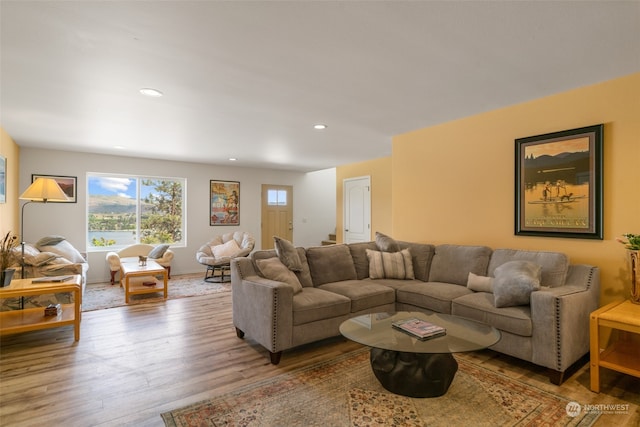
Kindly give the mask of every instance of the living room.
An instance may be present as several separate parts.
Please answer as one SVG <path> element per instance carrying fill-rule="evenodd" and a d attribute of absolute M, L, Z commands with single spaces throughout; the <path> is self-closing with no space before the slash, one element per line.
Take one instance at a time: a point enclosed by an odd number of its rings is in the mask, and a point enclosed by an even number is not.
<path fill-rule="evenodd" d="M 595 265 L 600 269 L 601 305 L 627 298 L 631 287 L 624 248 L 616 239 L 625 233 L 640 233 L 640 194 L 634 174 L 640 157 L 640 72 L 635 72 L 510 105 L 487 109 L 427 126 L 406 129 L 390 138 L 391 154 L 308 172 L 239 167 L 23 146 L 7 127 L 0 129 L 0 154 L 7 158 L 6 203 L 0 205 L 0 232 L 20 230 L 22 202 L 17 199 L 31 181 L 32 174 L 76 176 L 78 200 L 75 204 L 32 204 L 24 211 L 25 241 L 33 241 L 50 234 L 63 235 L 82 249 L 86 241 L 86 173 L 97 172 L 185 177 L 188 181 L 187 245 L 175 249 L 175 275 L 203 271 L 194 256 L 197 246 L 221 228 L 228 230 L 243 229 L 260 236 L 259 200 L 261 183 L 294 185 L 295 191 L 295 244 L 306 247 L 316 245 L 335 229 L 338 243 L 343 241 L 343 180 L 363 176 L 371 176 L 371 231 L 381 231 L 399 240 L 437 244 L 444 243 L 565 252 L 573 263 Z M 183 301 L 156 307 L 138 307 L 116 313 L 95 313 L 83 317 L 83 339 L 96 348 L 85 352 L 82 358 L 105 357 L 104 372 L 108 372 L 104 387 L 122 388 L 127 399 L 134 395 L 138 408 L 111 395 L 107 398 L 103 386 L 80 382 L 86 393 L 99 395 L 103 403 L 83 401 L 81 405 L 57 404 L 75 415 L 65 420 L 53 399 L 41 390 L 48 386 L 32 382 L 33 395 L 25 385 L 19 392 L 24 400 L 34 395 L 46 402 L 33 419 L 19 415 L 6 425 L 25 425 L 46 422 L 48 410 L 70 425 L 161 425 L 158 413 L 201 400 L 216 392 L 233 391 L 233 382 L 248 386 L 253 378 L 266 379 L 305 365 L 309 361 L 328 359 L 357 348 L 352 343 L 338 342 L 310 346 L 293 352 L 279 367 L 270 366 L 263 350 L 249 341 L 237 340 L 232 329 L 229 301 L 216 297 L 188 305 Z M 602 192 L 603 238 L 590 239 L 514 235 L 514 139 L 604 123 Z M 48 361 L 37 354 L 54 359 L 69 351 L 73 341 L 65 330 L 61 333 L 34 333 L 29 337 L 12 337 L 2 361 L 11 359 L 12 372 L 2 367 L 2 377 L 16 383 L 16 369 L 30 370 Z M 196 365 L 189 369 L 155 367 L 161 371 L 155 374 L 145 370 L 156 362 L 144 352 L 180 351 L 175 334 L 163 341 L 157 325 L 143 319 L 147 316 L 165 316 L 187 330 L 191 326 L 212 333 L 196 344 L 194 335 L 185 335 L 185 359 Z M 209 226 L 208 188 L 210 178 L 241 182 L 241 219 L 239 227 L 213 227 Z M 629 401 L 637 399 L 638 382 L 622 376 L 609 377 L 614 385 L 588 402 L 598 403 L 622 394 Z M 517 376 L 533 376 L 549 390 L 556 390 L 545 382 L 543 372 L 510 358 L 498 358 L 496 370 L 515 370 Z M 89 283 L 105 282 L 109 275 L 102 251 L 89 252 Z M 182 388 L 193 388 L 193 394 L 183 393 L 172 402 L 173 389 L 159 378 L 164 371 L 175 384 L 188 377 Z M 588 390 L 584 368 L 566 386 Z M 638 425 L 637 402 L 622 424 Z M 136 355 L 142 361 L 126 365 L 126 359 L 116 355 L 119 351 Z M 131 374 L 135 384 L 126 384 L 127 368 L 146 372 L 142 377 Z M 157 356 L 166 363 L 181 364 L 180 358 Z M 121 417 L 103 412 L 117 412 L 119 403 L 128 408 Z M 118 321 L 123 318 L 137 329 L 128 331 Z M 11 390 L 4 390 L 1 398 L 16 400 Z M 161 404 L 153 398 L 155 388 L 161 390 Z M 19 354 L 25 361 L 18 366 L 11 354 Z M 620 424 L 613 415 L 605 420 Z M 146 343 L 143 334 L 155 337 Z M 146 414 L 136 419 L 136 410 Z M 62 383 L 69 379 L 52 376 Z M 483 353 L 478 358 L 495 358 Z M 73 380 L 64 387 L 74 388 Z M 23 411 L 32 410 L 26 402 Z"/>

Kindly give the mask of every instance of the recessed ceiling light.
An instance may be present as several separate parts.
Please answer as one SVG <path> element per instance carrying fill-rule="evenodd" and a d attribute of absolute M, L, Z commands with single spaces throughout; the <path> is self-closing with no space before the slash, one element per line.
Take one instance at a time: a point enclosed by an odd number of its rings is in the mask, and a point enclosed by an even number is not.
<path fill-rule="evenodd" d="M 323 124 L 315 124 L 314 127 L 314 129 L 319 130 L 323 130 L 327 128 L 327 125 Z"/>
<path fill-rule="evenodd" d="M 158 90 L 151 88 L 142 88 L 141 90 L 140 88 L 140 93 L 146 96 L 155 97 L 159 97 L 163 96 L 163 93 Z"/>
<path fill-rule="evenodd" d="M 232 157 L 232 158 L 227 159 L 230 161 L 237 161 L 237 158 Z"/>
<path fill-rule="evenodd" d="M 122 150 L 126 148 L 125 147 L 120 145 L 117 145 L 113 147 L 118 150 Z"/>

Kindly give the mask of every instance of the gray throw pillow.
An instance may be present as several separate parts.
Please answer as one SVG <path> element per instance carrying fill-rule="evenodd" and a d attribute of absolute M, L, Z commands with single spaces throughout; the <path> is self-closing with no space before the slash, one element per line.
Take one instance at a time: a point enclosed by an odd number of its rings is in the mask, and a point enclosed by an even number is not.
<path fill-rule="evenodd" d="M 148 255 L 148 258 L 157 259 L 158 259 L 162 258 L 167 250 L 170 246 L 169 244 L 160 244 L 162 245 L 158 245 L 151 250 Z"/>
<path fill-rule="evenodd" d="M 274 236 L 274 244 L 276 253 L 281 262 L 288 268 L 292 271 L 298 272 L 302 270 L 302 264 L 299 256 L 297 251 L 295 247 L 292 243 L 285 239 L 279 238 L 281 237 Z"/>
<path fill-rule="evenodd" d="M 494 270 L 495 279 L 493 281 L 494 304 L 496 308 L 523 305 L 528 305 L 530 302 L 530 296 L 533 291 L 540 289 L 541 270 L 541 266 L 528 261 L 511 261 L 501 265 Z"/>
<path fill-rule="evenodd" d="M 57 245 L 59 243 L 64 240 L 66 240 L 65 237 L 54 235 L 50 235 L 52 236 L 47 236 L 42 238 L 36 242 L 35 246 L 39 249 L 42 250 L 40 247 Z"/>
<path fill-rule="evenodd" d="M 376 245 L 380 251 L 387 252 L 399 252 L 400 250 L 398 243 L 392 238 L 380 232 L 375 232 L 375 239 Z"/>

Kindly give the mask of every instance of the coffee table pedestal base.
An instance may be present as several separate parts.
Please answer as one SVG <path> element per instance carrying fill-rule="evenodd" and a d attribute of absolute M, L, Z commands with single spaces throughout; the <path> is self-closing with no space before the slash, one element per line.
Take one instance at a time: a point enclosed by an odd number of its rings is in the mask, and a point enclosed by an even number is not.
<path fill-rule="evenodd" d="M 401 352 L 372 348 L 370 352 L 370 361 L 374 374 L 384 388 L 393 393 L 410 397 L 422 398 L 442 396 L 446 393 L 458 369 L 458 364 L 452 354 L 428 353 L 417 353 Z"/>

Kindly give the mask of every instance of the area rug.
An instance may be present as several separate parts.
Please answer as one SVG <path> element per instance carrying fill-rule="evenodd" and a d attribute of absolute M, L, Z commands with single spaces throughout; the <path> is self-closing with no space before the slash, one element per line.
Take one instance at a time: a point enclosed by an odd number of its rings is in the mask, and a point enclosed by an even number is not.
<path fill-rule="evenodd" d="M 168 299 L 172 299 L 230 291 L 231 287 L 230 283 L 210 283 L 203 280 L 205 274 L 190 274 L 186 275 L 173 276 L 168 282 Z M 124 289 L 117 282 L 113 286 L 108 282 L 104 283 L 92 284 L 87 284 L 83 296 L 82 311 L 89 311 L 127 305 L 125 301 Z M 131 295 L 129 305 L 159 301 L 164 299 L 161 289 L 158 293 L 153 293 L 137 295 Z"/>
<path fill-rule="evenodd" d="M 364 349 L 347 354 L 328 362 L 319 363 L 244 387 L 236 391 L 169 412 L 160 414 L 167 427 L 204 426 L 301 426 L 345 427 L 420 426 L 567 426 L 591 426 L 600 414 L 584 413 L 572 417 L 567 414 L 568 399 L 542 390 L 459 358 L 459 370 L 447 393 L 441 397 L 420 399 L 400 396 L 388 392 L 378 383 L 370 368 L 368 350 Z"/>

